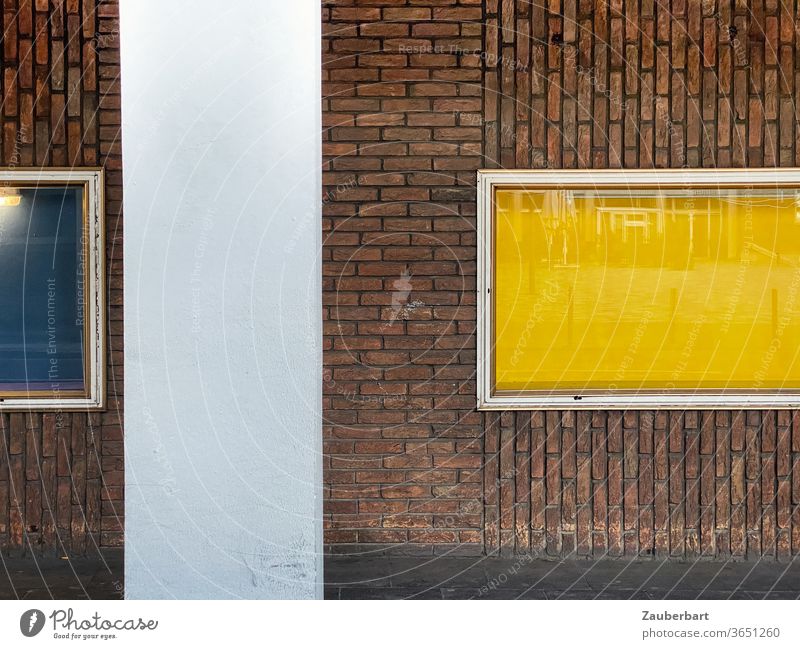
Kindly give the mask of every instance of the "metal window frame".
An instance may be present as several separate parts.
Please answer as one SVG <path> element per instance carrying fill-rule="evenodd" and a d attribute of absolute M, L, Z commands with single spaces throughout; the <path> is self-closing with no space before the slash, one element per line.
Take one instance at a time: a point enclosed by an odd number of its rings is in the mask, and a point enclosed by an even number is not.
<path fill-rule="evenodd" d="M 477 231 L 478 253 L 477 286 L 477 406 L 479 410 L 525 410 L 666 409 L 741 409 L 800 408 L 800 390 L 769 390 L 683 391 L 679 390 L 594 392 L 554 391 L 498 392 L 494 390 L 493 308 L 494 216 L 494 194 L 498 188 L 541 189 L 698 189 L 704 188 L 751 189 L 800 189 L 800 168 L 777 169 L 704 169 L 644 170 L 619 169 L 597 170 L 479 170 L 477 181 Z"/>
<path fill-rule="evenodd" d="M 70 396 L 68 392 L 46 396 L 33 392 L 8 393 L 0 398 L 0 411 L 76 411 L 101 410 L 105 408 L 106 390 L 106 363 L 105 322 L 106 306 L 105 283 L 105 223 L 104 200 L 104 172 L 102 168 L 0 168 L 0 186 L 13 187 L 17 185 L 31 187 L 43 186 L 82 185 L 84 189 L 84 211 L 83 215 L 86 238 L 84 301 L 85 299 L 85 345 L 84 352 L 85 390 L 79 395 Z"/>

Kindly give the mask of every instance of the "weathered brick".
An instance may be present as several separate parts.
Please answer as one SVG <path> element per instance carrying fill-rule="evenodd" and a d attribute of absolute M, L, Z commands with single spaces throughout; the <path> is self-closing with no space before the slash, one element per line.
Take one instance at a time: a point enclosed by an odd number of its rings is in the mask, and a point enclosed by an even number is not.
<path fill-rule="evenodd" d="M 800 501 L 797 453 L 800 449 L 800 417 L 739 412 L 506 414 L 497 417 L 474 412 L 475 326 L 475 170 L 482 167 L 639 167 L 721 165 L 798 164 L 793 99 L 796 83 L 793 9 L 783 6 L 748 22 L 744 5 L 723 23 L 707 3 L 675 3 L 671 13 L 652 3 L 613 3 L 609 12 L 591 12 L 592 3 L 579 3 L 580 30 L 553 5 L 496 2 L 459 8 L 437 0 L 414 0 L 408 7 L 334 8 L 330 45 L 344 54 L 331 62 L 330 120 L 322 142 L 333 172 L 351 172 L 360 185 L 337 194 L 323 206 L 338 234 L 356 233 L 361 243 L 345 238 L 327 240 L 326 277 L 335 277 L 340 300 L 328 313 L 327 348 L 350 347 L 355 354 L 326 353 L 326 363 L 367 402 L 332 401 L 326 418 L 378 425 L 384 442 L 356 441 L 372 429 L 337 429 L 337 439 L 353 444 L 337 452 L 337 458 L 384 455 L 382 469 L 363 477 L 384 480 L 396 469 L 405 469 L 399 483 L 380 482 L 380 493 L 330 491 L 342 504 L 330 516 L 350 515 L 353 501 L 376 513 L 398 514 L 390 530 L 339 527 L 328 542 L 482 543 L 484 550 L 685 557 L 771 554 L 784 558 L 800 552 L 800 518 L 790 512 Z M 556 32 L 579 50 L 573 60 L 549 41 Z M 445 528 L 428 529 L 425 514 L 451 514 Z M 471 452 L 431 445 L 463 436 Z M 781 44 L 780 50 L 749 46 L 753 34 Z M 611 45 L 594 49 L 582 32 Z M 483 530 L 471 529 L 474 514 L 483 513 Z M 530 27 L 511 18 L 531 15 Z M 732 21 L 739 36 L 726 33 Z"/>
<path fill-rule="evenodd" d="M 6 60 L 3 100 L 3 165 L 66 166 L 71 160 L 80 165 L 106 161 L 106 210 L 109 215 L 119 211 L 122 179 L 112 170 L 120 167 L 119 128 L 109 130 L 98 125 L 120 124 L 118 86 L 108 80 L 119 78 L 118 40 L 103 39 L 103 56 L 94 57 L 95 11 L 104 17 L 99 34 L 117 33 L 118 2 L 83 2 L 83 16 L 78 16 L 79 2 L 51 6 L 39 0 L 23 2 L 15 15 L 16 2 L 6 3 L 3 31 Z M 19 551 L 27 538 L 27 549 L 80 555 L 100 545 L 117 546 L 121 544 L 123 480 L 122 475 L 121 382 L 111 383 L 109 396 L 110 410 L 103 415 L 80 413 L 0 415 L 0 446 L 8 460 L 0 465 L 0 550 Z M 108 318 L 112 352 L 108 356 L 110 374 L 119 373 L 121 324 L 121 285 L 117 285 L 116 264 L 109 269 L 109 285 L 114 287 Z M 64 22 L 68 13 L 69 44 L 66 67 L 64 57 Z M 108 239 L 114 241 L 113 230 L 122 223 L 108 218 Z M 37 11 L 51 12 L 48 32 L 47 15 L 32 12 L 34 5 Z M 66 75 L 71 95 L 64 97 Z M 66 115 L 75 118 L 67 130 Z"/>

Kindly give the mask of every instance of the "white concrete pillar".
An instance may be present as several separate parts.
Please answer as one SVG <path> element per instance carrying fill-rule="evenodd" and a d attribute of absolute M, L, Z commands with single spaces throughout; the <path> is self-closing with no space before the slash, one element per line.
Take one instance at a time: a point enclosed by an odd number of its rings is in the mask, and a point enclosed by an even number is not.
<path fill-rule="evenodd" d="M 121 24 L 124 196 L 126 524 L 126 595 L 130 598 L 314 598 L 322 595 L 321 422 L 320 3 L 316 0 L 121 0 Z"/>

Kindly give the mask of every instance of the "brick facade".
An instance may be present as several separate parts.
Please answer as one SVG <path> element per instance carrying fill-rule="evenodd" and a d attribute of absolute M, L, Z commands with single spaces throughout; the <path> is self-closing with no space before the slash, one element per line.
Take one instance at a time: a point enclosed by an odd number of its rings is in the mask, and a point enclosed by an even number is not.
<path fill-rule="evenodd" d="M 0 151 L 3 167 L 59 167 L 104 166 L 106 174 L 108 337 L 108 410 L 100 413 L 0 413 L 0 548 L 4 552 L 53 552 L 74 556 L 98 552 L 98 548 L 122 546 L 123 476 L 122 403 L 122 186 L 120 132 L 119 32 L 117 0 L 3 0 L 2 89 Z"/>
<path fill-rule="evenodd" d="M 532 412 L 480 413 L 475 410 L 475 171 L 479 168 L 583 168 L 800 166 L 796 105 L 800 100 L 800 16 L 792 3 L 727 1 L 523 0 L 332 0 L 323 3 L 324 220 L 325 445 L 326 541 L 336 549 L 387 544 L 405 550 L 486 553 L 534 552 L 548 555 L 779 558 L 800 554 L 800 418 L 793 412 Z"/>

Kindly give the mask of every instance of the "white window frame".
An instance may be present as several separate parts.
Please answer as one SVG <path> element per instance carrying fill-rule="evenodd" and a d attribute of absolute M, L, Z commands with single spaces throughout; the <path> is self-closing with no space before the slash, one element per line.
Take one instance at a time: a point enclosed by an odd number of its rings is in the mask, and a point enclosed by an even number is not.
<path fill-rule="evenodd" d="M 493 299 L 490 293 L 493 282 L 493 196 L 498 188 L 567 189 L 571 187 L 622 188 L 669 188 L 690 189 L 694 187 L 800 189 L 800 168 L 778 169 L 695 169 L 649 170 L 616 169 L 604 170 L 478 170 L 477 239 L 478 245 L 477 294 L 477 406 L 479 410 L 543 410 L 558 409 L 581 410 L 608 409 L 737 409 L 800 408 L 800 390 L 767 390 L 751 391 L 697 392 L 674 390 L 663 392 L 585 394 L 538 390 L 511 395 L 493 394 Z"/>
<path fill-rule="evenodd" d="M 106 320 L 105 267 L 104 171 L 100 168 L 58 168 L 38 169 L 6 168 L 0 170 L 0 182 L 12 187 L 16 183 L 37 186 L 80 184 L 84 185 L 87 221 L 86 225 L 87 247 L 88 253 L 85 258 L 87 283 L 85 287 L 87 344 L 85 354 L 87 383 L 86 396 L 74 397 L 65 395 L 49 397 L 36 396 L 4 397 L 0 402 L 0 411 L 74 411 L 101 410 L 105 408 L 105 324 Z"/>

